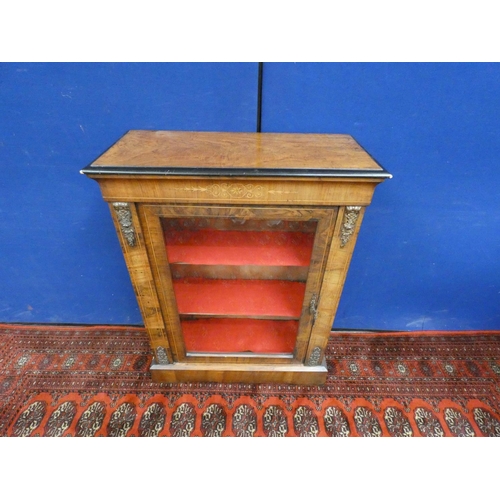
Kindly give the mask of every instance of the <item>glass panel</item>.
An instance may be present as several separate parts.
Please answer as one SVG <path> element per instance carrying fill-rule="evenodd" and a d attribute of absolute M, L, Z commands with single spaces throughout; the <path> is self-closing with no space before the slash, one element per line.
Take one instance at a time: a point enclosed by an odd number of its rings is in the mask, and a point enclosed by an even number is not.
<path fill-rule="evenodd" d="M 294 349 L 298 327 L 298 321 L 282 321 L 247 319 L 221 318 L 211 318 L 209 319 L 187 319 L 181 320 L 186 350 L 191 353 L 195 352 L 236 353 L 234 352 L 267 354 L 276 353 L 292 353 Z"/>
<path fill-rule="evenodd" d="M 291 354 L 295 346 L 317 221 L 248 220 L 232 218 L 161 218 L 167 252 L 186 350 L 190 353 L 264 353 Z"/>

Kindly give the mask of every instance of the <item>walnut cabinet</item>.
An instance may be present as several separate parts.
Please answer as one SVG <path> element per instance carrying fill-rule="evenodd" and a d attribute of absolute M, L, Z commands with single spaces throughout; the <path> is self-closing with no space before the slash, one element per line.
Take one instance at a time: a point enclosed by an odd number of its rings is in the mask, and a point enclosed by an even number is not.
<path fill-rule="evenodd" d="M 352 137 L 346 135 L 153 131 L 128 132 L 82 172 L 99 183 L 103 198 L 109 205 L 154 356 L 150 370 L 153 380 L 169 382 L 202 381 L 249 383 L 321 384 L 325 382 L 327 371 L 324 353 L 365 208 L 370 204 L 376 185 L 391 176 L 368 155 Z"/>

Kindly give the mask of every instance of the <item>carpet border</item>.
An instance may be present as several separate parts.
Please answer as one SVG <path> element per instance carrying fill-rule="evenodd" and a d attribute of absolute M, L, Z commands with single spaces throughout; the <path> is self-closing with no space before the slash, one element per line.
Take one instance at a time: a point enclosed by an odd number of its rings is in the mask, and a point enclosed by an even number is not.
<path fill-rule="evenodd" d="M 460 335 L 471 336 L 500 335 L 500 330 L 429 330 L 415 331 L 411 330 L 405 331 L 390 331 L 350 330 L 335 330 L 330 330 L 330 337 L 334 337 L 337 335 L 344 335 L 366 337 L 388 337 L 392 336 L 396 337 L 405 336 L 447 336 Z M 87 325 L 67 324 L 42 324 L 34 323 L 30 324 L 24 323 L 0 323 L 0 329 L 34 330 L 32 329 L 47 331 L 53 330 L 78 331 L 82 330 L 93 331 L 106 329 L 115 331 L 138 330 L 146 331 L 145 327 L 140 325 L 108 325 L 104 324 L 100 325 L 92 324 Z"/>

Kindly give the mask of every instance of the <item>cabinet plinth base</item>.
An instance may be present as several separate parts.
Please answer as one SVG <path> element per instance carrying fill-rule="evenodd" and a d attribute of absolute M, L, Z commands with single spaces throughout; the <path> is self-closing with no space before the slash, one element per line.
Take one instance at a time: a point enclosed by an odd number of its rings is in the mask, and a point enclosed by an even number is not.
<path fill-rule="evenodd" d="M 325 360 L 323 363 L 317 366 L 265 364 L 219 364 L 175 363 L 168 365 L 151 364 L 150 372 L 154 382 L 166 382 L 170 383 L 183 382 L 206 382 L 229 383 L 279 383 L 305 385 L 321 385 L 326 382 L 327 370 Z"/>

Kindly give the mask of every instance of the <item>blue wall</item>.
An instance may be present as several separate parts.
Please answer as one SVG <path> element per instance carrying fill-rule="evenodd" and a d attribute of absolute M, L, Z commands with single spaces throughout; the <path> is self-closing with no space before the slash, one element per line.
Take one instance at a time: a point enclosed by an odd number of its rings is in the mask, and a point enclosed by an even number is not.
<path fill-rule="evenodd" d="M 102 199 L 97 183 L 80 174 L 79 170 L 91 162 L 129 129 L 157 129 L 254 131 L 257 111 L 256 89 L 258 74 L 258 64 L 0 64 L 0 322 L 112 324 L 143 324 L 107 206 Z"/>
<path fill-rule="evenodd" d="M 336 319 L 334 328 L 406 330 L 435 329 L 500 329 L 500 140 L 500 66 L 496 64 L 264 64 L 262 131 L 350 133 L 395 177 L 377 188 L 372 206 L 367 210 Z M 257 64 L 129 64 L 0 64 L 0 322 L 99 324 L 143 324 L 108 211 L 95 182 L 77 173 L 129 129 L 256 131 Z"/>
<path fill-rule="evenodd" d="M 411 330 L 432 329 L 500 329 L 500 64 L 316 64 L 265 64 L 262 131 L 342 133 L 352 134 L 394 177 L 376 188 L 373 204 L 367 210 L 335 322 L 334 328 Z"/>

